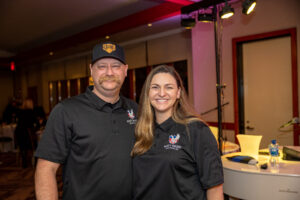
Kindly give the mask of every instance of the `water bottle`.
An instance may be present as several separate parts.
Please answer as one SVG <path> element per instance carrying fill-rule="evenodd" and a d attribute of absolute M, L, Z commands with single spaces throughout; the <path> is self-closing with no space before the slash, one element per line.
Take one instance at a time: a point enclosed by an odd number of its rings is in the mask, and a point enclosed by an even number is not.
<path fill-rule="evenodd" d="M 277 171 L 279 167 L 279 146 L 275 139 L 273 140 L 272 140 L 270 145 L 269 146 L 270 159 L 271 171 Z"/>

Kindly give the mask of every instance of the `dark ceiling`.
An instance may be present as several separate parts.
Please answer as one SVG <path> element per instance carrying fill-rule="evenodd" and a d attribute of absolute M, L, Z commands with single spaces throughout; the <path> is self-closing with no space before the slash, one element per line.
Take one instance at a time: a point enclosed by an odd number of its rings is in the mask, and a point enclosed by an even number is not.
<path fill-rule="evenodd" d="M 24 64 L 46 59 L 49 57 L 49 52 L 53 52 L 55 57 L 59 57 L 89 49 L 100 40 L 105 40 L 105 36 L 109 35 L 111 40 L 118 42 L 126 41 L 145 36 L 173 29 L 180 28 L 180 7 L 197 2 L 189 0 L 85 0 L 25 0 L 0 0 L 0 66 L 6 65 L 13 60 L 20 64 Z M 147 26 L 148 23 L 152 23 L 152 27 Z"/>

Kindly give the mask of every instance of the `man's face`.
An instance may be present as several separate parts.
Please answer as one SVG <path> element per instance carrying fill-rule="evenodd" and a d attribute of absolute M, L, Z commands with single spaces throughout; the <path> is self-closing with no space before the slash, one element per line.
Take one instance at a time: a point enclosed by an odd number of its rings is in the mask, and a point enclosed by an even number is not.
<path fill-rule="evenodd" d="M 90 66 L 91 74 L 91 75 L 93 79 L 95 88 L 94 89 L 97 95 L 99 92 L 101 96 L 102 95 L 106 96 L 112 94 L 119 93 L 121 87 L 127 74 L 128 65 L 125 65 L 119 61 L 113 58 L 102 58 Z"/>

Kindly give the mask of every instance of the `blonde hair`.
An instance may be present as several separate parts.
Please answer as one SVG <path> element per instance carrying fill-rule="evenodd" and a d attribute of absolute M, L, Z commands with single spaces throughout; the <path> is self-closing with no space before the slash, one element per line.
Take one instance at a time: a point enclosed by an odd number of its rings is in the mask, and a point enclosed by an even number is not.
<path fill-rule="evenodd" d="M 132 156 L 139 155 L 143 154 L 151 148 L 153 142 L 154 122 L 154 110 L 150 103 L 149 96 L 150 85 L 153 78 L 155 74 L 162 73 L 167 73 L 173 76 L 176 81 L 178 88 L 180 88 L 180 97 L 176 101 L 173 106 L 172 113 L 172 118 L 175 122 L 186 125 L 191 122 L 197 120 L 202 121 L 194 110 L 190 105 L 180 76 L 173 67 L 165 65 L 160 65 L 153 69 L 149 74 L 146 79 L 141 92 L 139 106 L 138 117 L 138 121 L 135 128 L 135 135 L 136 141 L 134 145 L 133 149 L 131 153 Z"/>
<path fill-rule="evenodd" d="M 34 108 L 32 99 L 27 98 L 23 101 L 22 108 L 23 109 L 33 109 Z"/>

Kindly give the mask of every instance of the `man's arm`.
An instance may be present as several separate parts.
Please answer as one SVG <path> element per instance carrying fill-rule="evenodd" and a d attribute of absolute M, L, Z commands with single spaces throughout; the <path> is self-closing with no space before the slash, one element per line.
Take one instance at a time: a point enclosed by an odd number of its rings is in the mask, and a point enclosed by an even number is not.
<path fill-rule="evenodd" d="M 60 164 L 52 162 L 42 159 L 38 159 L 38 161 L 35 174 L 35 188 L 36 196 L 37 200 L 57 200 L 58 198 L 57 184 L 56 175 L 57 169 L 59 168 Z"/>
<path fill-rule="evenodd" d="M 223 184 L 221 184 L 216 186 L 215 186 L 211 188 L 207 189 L 207 200 L 222 200 L 224 199 L 223 190 Z"/>

